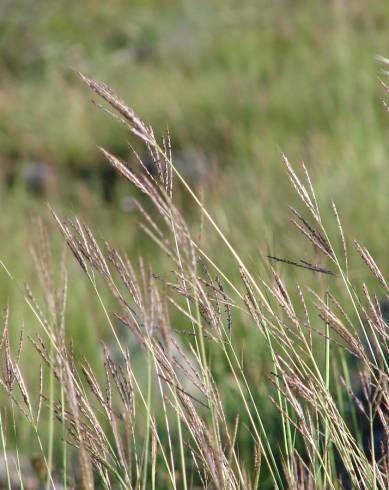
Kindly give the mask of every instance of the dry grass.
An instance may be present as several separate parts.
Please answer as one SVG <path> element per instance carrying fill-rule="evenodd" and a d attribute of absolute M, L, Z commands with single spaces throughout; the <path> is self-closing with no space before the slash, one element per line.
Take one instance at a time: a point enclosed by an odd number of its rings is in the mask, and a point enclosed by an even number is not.
<path fill-rule="evenodd" d="M 102 148 L 108 163 L 146 196 L 152 205 L 148 210 L 138 202 L 143 230 L 170 259 L 170 271 L 154 270 L 140 258 L 135 262 L 108 242 L 99 243 L 88 226 L 76 219 L 65 219 L 52 212 L 62 236 L 90 282 L 117 342 L 117 356 L 109 346 L 102 345 L 103 378 L 97 375 L 87 360 L 75 355 L 71 340 L 66 337 L 65 316 L 67 277 L 64 265 L 55 281 L 47 233 L 41 224 L 33 254 L 44 297 L 44 306 L 27 289 L 25 298 L 42 328 L 42 336 L 30 339 L 42 361 L 39 395 L 34 403 L 19 366 L 23 337 L 14 355 L 10 347 L 8 310 L 5 315 L 0 348 L 2 359 L 0 384 L 9 396 L 9 403 L 23 412 L 40 439 L 39 420 L 44 405 L 51 412 L 51 435 L 55 417 L 63 429 L 63 485 L 68 488 L 188 488 L 253 489 L 263 485 L 272 488 L 387 488 L 389 484 L 387 437 L 388 390 L 387 327 L 378 298 L 387 298 L 388 288 L 383 274 L 366 248 L 355 241 L 355 249 L 377 280 L 377 290 L 371 292 L 365 284 L 352 283 L 348 275 L 349 243 L 335 204 L 333 209 L 338 235 L 329 237 L 306 166 L 298 170 L 284 157 L 287 173 L 300 201 L 300 210 L 291 208 L 291 220 L 300 234 L 312 244 L 313 258 L 299 257 L 293 259 L 270 256 L 268 276 L 255 277 L 201 201 L 174 166 L 171 155 L 169 133 L 159 140 L 149 126 L 107 87 L 80 74 L 81 78 L 106 104 L 108 109 L 145 145 L 154 163 L 152 170 L 135 154 L 136 170 Z M 235 343 L 234 319 L 238 313 L 248 316 L 255 334 L 261 337 L 273 365 L 267 380 L 271 400 L 278 410 L 277 424 L 282 428 L 282 440 L 274 441 L 273 421 L 266 420 L 254 394 L 258 388 L 250 382 L 244 360 Z M 230 253 L 242 280 L 232 280 L 191 231 L 175 202 L 173 181 L 179 181 L 219 241 Z M 275 266 L 280 262 L 306 269 L 317 278 L 316 289 L 287 285 Z M 216 366 L 222 358 L 238 408 L 231 418 L 224 388 L 220 389 Z M 131 350 L 122 339 L 119 330 L 127 330 L 144 353 L 144 373 L 137 373 L 133 367 Z M 52 471 L 53 452 L 52 439 L 47 449 L 40 443 L 46 469 L 47 488 L 56 487 L 57 472 Z M 100 296 L 101 282 L 117 301 L 117 312 L 111 315 Z M 356 362 L 361 376 L 360 393 L 356 392 L 350 375 Z M 78 457 L 77 477 L 72 479 L 69 455 L 73 446 Z M 238 435 L 242 423 L 250 436 L 248 447 L 242 448 Z M 340 283 L 344 294 L 338 299 L 331 286 Z M 50 380 L 45 394 L 45 375 Z M 6 437 L 1 424 L 3 447 Z"/>

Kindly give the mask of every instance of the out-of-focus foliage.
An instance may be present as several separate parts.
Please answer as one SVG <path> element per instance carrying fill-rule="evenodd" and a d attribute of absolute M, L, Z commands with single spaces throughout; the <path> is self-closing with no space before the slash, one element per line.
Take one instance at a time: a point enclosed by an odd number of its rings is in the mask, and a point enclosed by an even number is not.
<path fill-rule="evenodd" d="M 374 56 L 386 50 L 386 20 L 389 14 L 386 2 L 332 2 L 259 2 L 250 0 L 235 2 L 172 2 L 84 2 L 6 1 L 2 5 L 0 24 L 1 77 L 0 108 L 2 157 L 16 162 L 24 158 L 43 159 L 67 167 L 92 165 L 99 157 L 95 144 L 109 145 L 122 153 L 126 153 L 126 141 L 117 125 L 92 109 L 71 70 L 80 70 L 109 83 L 145 117 L 162 130 L 168 123 L 177 147 L 197 146 L 219 157 L 223 166 L 226 160 L 238 165 L 264 165 L 286 147 L 296 156 L 328 162 L 341 146 L 348 152 L 347 142 L 356 140 L 359 144 L 358 153 L 367 151 L 369 143 L 382 125 L 383 114 L 376 102 L 379 92 L 376 76 L 378 69 Z"/>

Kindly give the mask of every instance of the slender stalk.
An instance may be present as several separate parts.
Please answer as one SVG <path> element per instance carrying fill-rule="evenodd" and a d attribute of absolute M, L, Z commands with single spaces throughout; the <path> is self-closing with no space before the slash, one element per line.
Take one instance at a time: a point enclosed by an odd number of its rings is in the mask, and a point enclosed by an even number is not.
<path fill-rule="evenodd" d="M 10 490 L 12 490 L 11 483 L 9 467 L 7 454 L 6 445 L 6 441 L 4 431 L 1 409 L 0 410 L 0 431 L 2 444 L 2 448 L 4 459 L 6 472 L 8 488 Z"/>
<path fill-rule="evenodd" d="M 142 485 L 143 490 L 146 490 L 147 486 L 148 462 L 149 447 L 150 431 L 150 419 L 151 418 L 147 417 L 146 422 L 146 430 L 144 451 L 143 468 L 143 487 Z M 149 413 L 151 411 L 151 398 L 152 382 L 151 371 L 152 357 L 149 352 L 147 355 L 147 396 L 146 401 Z"/>
<path fill-rule="evenodd" d="M 54 372 L 50 368 L 49 373 L 49 420 L 48 443 L 48 451 L 47 462 L 48 468 L 52 469 L 53 463 L 53 452 L 54 430 Z M 47 476 L 46 485 L 46 490 L 50 490 L 51 480 L 51 471 L 49 471 Z M 50 354 L 50 358 L 52 358 L 54 350 L 52 341 L 50 344 L 49 350 Z"/>
<path fill-rule="evenodd" d="M 325 324 L 325 384 L 327 392 L 329 393 L 330 385 L 330 351 L 331 347 L 330 330 L 329 324 L 327 321 Z M 330 442 L 329 437 L 328 407 L 328 403 L 325 411 L 324 430 L 324 464 L 326 465 L 327 469 L 324 474 L 324 488 L 328 487 L 327 486 L 327 471 L 330 471 L 329 464 L 328 455 L 330 450 L 329 446 Z M 326 302 L 328 307 L 328 297 L 326 294 Z"/>

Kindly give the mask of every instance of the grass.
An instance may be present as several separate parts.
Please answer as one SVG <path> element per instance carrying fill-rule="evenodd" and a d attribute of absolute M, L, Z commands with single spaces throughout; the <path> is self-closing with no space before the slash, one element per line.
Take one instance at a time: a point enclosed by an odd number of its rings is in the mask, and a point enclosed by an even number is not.
<path fill-rule="evenodd" d="M 304 271 L 304 288 L 281 277 L 276 267 L 265 264 L 261 274 L 246 265 L 245 260 L 173 163 L 168 136 L 157 140 L 151 127 L 144 122 L 105 86 L 82 75 L 81 79 L 122 117 L 131 132 L 147 147 L 156 166 L 152 171 L 139 160 L 139 170 L 133 170 L 107 150 L 101 150 L 109 163 L 150 201 L 151 208 L 136 204 L 143 218 L 143 230 L 167 258 L 166 266 L 161 262 L 155 267 L 141 259 L 138 266 L 110 243 L 101 243 L 79 219 L 65 221 L 53 212 L 54 220 L 86 278 L 118 346 L 114 359 L 113 346 L 102 346 L 103 369 L 95 370 L 82 352 L 75 351 L 65 330 L 68 278 L 63 266 L 56 286 L 46 228 L 41 223 L 33 255 L 36 271 L 41 283 L 43 306 L 29 289 L 25 295 L 28 306 L 44 332 L 30 339 L 46 368 L 40 373 L 41 391 L 36 401 L 31 399 L 19 363 L 21 342 L 14 355 L 10 349 L 8 312 L 5 317 L 2 344 L 5 362 L 2 383 L 12 407 L 17 407 L 31 425 L 43 457 L 49 489 L 58 475 L 52 470 L 54 430 L 53 420 L 55 415 L 67 442 L 76 448 L 78 485 L 127 488 L 155 487 L 157 475 L 161 486 L 191 488 L 198 485 L 220 488 L 256 488 L 261 485 L 277 488 L 339 488 L 342 484 L 362 488 L 386 488 L 388 475 L 385 444 L 386 382 L 387 363 L 385 325 L 377 297 L 378 286 L 386 296 L 389 288 L 368 250 L 356 241 L 352 256 L 337 208 L 332 204 L 334 228 L 326 227 L 309 174 L 304 165 L 298 173 L 284 156 L 285 170 L 300 202 L 300 211 L 291 207 L 292 223 L 313 251 L 308 255 L 298 255 L 287 265 Z M 173 178 L 180 182 L 202 218 L 204 231 L 226 250 L 234 275 L 223 268 L 219 255 L 210 255 L 174 203 Z M 247 349 L 247 339 L 256 338 L 272 369 L 261 382 L 267 384 L 262 395 L 252 375 L 253 363 L 246 365 L 250 353 L 259 355 L 252 345 Z M 349 395 L 349 401 L 333 388 L 342 369 L 347 380 L 356 361 L 362 374 L 362 395 Z M 364 411 L 373 445 L 366 449 L 362 422 L 353 429 L 346 412 Z M 42 403 L 47 406 L 49 427 L 48 456 L 41 441 L 39 425 Z M 120 336 L 123 329 L 128 331 L 143 353 L 141 366 L 135 363 L 127 342 Z M 355 256 L 371 275 L 371 287 L 351 275 Z M 101 291 L 103 283 L 117 306 L 112 314 Z M 64 481 L 68 481 L 67 446 L 63 445 Z M 381 425 L 381 447 L 375 443 L 377 419 Z M 251 333 L 244 335 L 239 320 L 242 314 Z M 270 399 L 277 411 L 266 412 L 265 398 Z M 49 377 L 49 395 L 44 393 L 44 378 Z M 273 256 L 270 262 L 285 264 L 285 259 Z M 229 405 L 229 390 L 235 394 L 236 403 Z M 356 388 L 351 385 L 343 389 L 349 394 Z M 220 382 L 218 363 L 223 365 Z M 269 421 L 275 424 L 276 432 L 270 428 Z"/>
<path fill-rule="evenodd" d="M 352 10 L 333 4 L 323 7 L 322 2 L 312 2 L 303 8 L 291 6 L 270 6 L 247 1 L 223 6 L 215 2 L 196 2 L 196 6 L 185 6 L 180 2 L 152 3 L 142 8 L 135 2 L 122 2 L 103 8 L 89 4 L 75 4 L 67 11 L 60 7 L 47 5 L 45 13 L 22 4 L 8 5 L 9 14 L 15 15 L 15 22 L 3 21 L 1 44 L 4 53 L 2 91 L 0 108 L 3 121 L 3 157 L 14 160 L 41 159 L 61 168 L 93 165 L 99 158 L 95 141 L 106 146 L 115 145 L 117 152 L 126 153 L 125 139 L 116 124 L 90 111 L 87 98 L 83 96 L 70 71 L 78 69 L 110 81 L 118 92 L 129 95 L 137 108 L 161 132 L 169 122 L 175 148 L 197 147 L 215 157 L 224 167 L 227 163 L 251 168 L 254 161 L 263 175 L 265 163 L 278 159 L 280 147 L 288 146 L 291 157 L 312 159 L 327 165 L 338 157 L 339 141 L 359 141 L 361 145 L 384 144 L 380 129 L 384 116 L 375 103 L 380 92 L 375 79 L 378 70 L 373 55 L 386 52 L 385 21 L 387 10 L 381 1 L 373 2 L 368 10 L 358 1 Z M 313 20 L 321 18 L 321 28 L 316 30 Z M 144 57 L 136 53 L 139 47 L 145 48 Z M 350 143 L 350 151 L 361 151 Z M 44 90 L 44 97 L 33 97 Z M 85 29 L 91 34 L 85 40 Z M 121 18 L 120 25 L 112 20 Z M 363 117 L 354 118 L 356 111 Z"/>
<path fill-rule="evenodd" d="M 193 408 L 180 398 L 188 392 L 187 369 L 162 365 L 153 334 L 138 342 L 116 317 L 122 309 L 98 272 L 85 275 L 67 251 L 66 346 L 52 334 L 44 340 L 55 359 L 75 357 L 76 382 L 64 371 L 60 383 L 53 382 L 53 369 L 43 368 L 44 391 L 49 400 L 42 405 L 38 426 L 43 452 L 35 430 L 40 360 L 27 337 L 42 336 L 42 326 L 23 299 L 26 280 L 55 333 L 55 316 L 47 304 L 47 293 L 41 291 L 30 248 L 40 243 L 36 215 L 45 217 L 54 267 L 59 272 L 64 248 L 46 203 L 30 197 L 20 181 L 12 192 L 2 191 L 1 258 L 14 280 L 1 271 L 0 302 L 10 308 L 10 344 L 16 352 L 21 328 L 25 332 L 20 367 L 35 410 L 32 425 L 2 397 L 2 425 L 9 449 L 18 447 L 22 456 L 36 456 L 45 467 L 52 443 L 54 467 L 51 474 L 56 481 L 78 472 L 90 487 L 90 446 L 79 452 L 80 462 L 74 465 L 73 449 L 64 450 L 63 436 L 69 437 L 67 423 L 52 424 L 52 400 L 60 400 L 57 413 L 62 421 L 68 408 L 77 434 L 79 430 L 74 396 L 80 388 L 89 417 L 97 413 L 111 474 L 94 466 L 95 485 L 127 486 L 126 477 L 135 487 L 164 486 L 201 486 L 202 472 L 218 486 L 228 486 L 228 477 L 242 487 L 255 486 L 257 477 L 263 487 L 297 485 L 296 475 L 303 465 L 294 452 L 295 446 L 308 466 L 306 486 L 311 473 L 325 486 L 336 485 L 335 470 L 348 451 L 363 470 L 367 486 L 374 483 L 368 474 L 377 471 L 331 423 L 332 419 L 349 422 L 350 397 L 339 376 L 358 390 L 358 372 L 366 368 L 374 380 L 374 369 L 356 361 L 335 343 L 349 344 L 330 323 L 317 319 L 330 314 L 320 300 L 333 306 L 326 290 L 331 290 L 352 321 L 346 328 L 366 342 L 360 320 L 367 303 L 362 286 L 366 283 L 371 295 L 385 295 L 352 244 L 356 236 L 377 260 L 385 278 L 388 270 L 385 238 L 387 234 L 387 115 L 379 102 L 384 92 L 376 77 L 380 68 L 374 54 L 385 53 L 387 7 L 381 2 L 355 3 L 353 7 L 317 2 L 295 6 L 247 3 L 196 3 L 196 8 L 176 2 L 142 4 L 117 2 L 114 7 L 75 3 L 71 9 L 47 5 L 29 9 L 27 3 L 9 4 L 7 20 L 2 21 L 0 44 L 3 55 L 0 98 L 1 130 L 1 170 L 34 158 L 54 167 L 57 183 L 46 197 L 60 218 L 75 214 L 91 225 L 103 251 L 105 239 L 133 260 L 144 303 L 143 316 L 158 318 L 174 331 L 173 343 L 179 340 L 178 349 L 197 360 L 195 379 L 203 384 L 196 395 L 209 409 L 188 397 L 200 419 L 200 430 L 210 434 L 211 448 L 200 441 L 185 411 Z M 169 239 L 175 263 L 138 228 L 139 212 L 127 214 L 102 202 L 96 191 L 87 189 L 74 179 L 73 170 L 107 164 L 96 145 L 102 146 L 137 169 L 136 159 L 129 155 L 127 130 L 91 106 L 70 68 L 79 70 L 110 82 L 161 135 L 169 122 L 174 164 L 181 151 L 203 151 L 217 171 L 203 182 L 188 182 L 198 199 L 197 204 L 176 176 L 174 202 L 184 217 L 169 208 L 165 224 L 140 190 L 130 190 L 124 179 L 118 192 L 136 197 Z M 116 423 L 132 430 L 124 447 L 131 448 L 130 467 L 122 456 L 112 423 L 91 400 L 85 357 L 103 387 L 109 360 L 99 346 L 101 340 L 107 344 L 115 363 L 125 369 L 126 382 L 133 382 L 133 406 L 113 395 L 115 409 L 132 421 L 128 424 Z M 300 207 L 280 156 L 284 150 L 292 163 L 304 159 L 314 184 L 321 219 L 312 218 L 321 233 L 325 231 L 339 263 L 325 257 L 289 223 L 291 204 L 306 218 L 310 211 Z M 298 350 L 288 352 L 286 333 L 294 328 L 281 292 L 285 287 L 302 326 L 304 310 L 300 294 L 305 296 L 312 325 L 312 346 L 296 333 Z M 337 272 L 336 276 L 316 273 L 267 259 L 267 254 L 295 261 L 306 260 Z M 295 429 L 300 407 L 321 424 L 309 427 L 314 445 Z M 331 205 L 335 201 L 348 243 L 348 269 L 346 273 L 338 222 Z M 258 315 L 263 293 L 271 304 L 265 330 Z M 294 392 L 300 387 L 311 386 L 313 380 L 315 403 Z M 112 336 L 111 323 L 122 347 L 129 346 L 132 354 L 130 366 Z M 210 464 L 223 454 L 229 460 L 228 472 Z M 218 275 L 231 305 L 231 314 L 226 311 L 225 301 L 214 276 Z M 219 314 L 213 302 L 219 303 L 223 326 L 211 329 Z M 144 159 L 148 156 L 140 141 L 130 138 Z M 351 409 L 353 424 L 360 427 L 360 411 Z M 186 222 L 191 236 L 183 236 L 182 220 Z M 229 315 L 232 319 L 233 337 L 228 339 Z M 282 279 L 281 286 L 270 268 L 271 264 Z M 196 266 L 190 254 L 204 257 Z M 290 368 L 299 369 L 296 385 Z M 335 406 L 326 398 L 329 387 Z M 309 287 L 321 298 L 310 297 Z M 216 273 L 206 256 L 219 268 Z M 147 263 L 157 278 L 150 277 Z M 322 337 L 330 332 L 331 342 Z"/>

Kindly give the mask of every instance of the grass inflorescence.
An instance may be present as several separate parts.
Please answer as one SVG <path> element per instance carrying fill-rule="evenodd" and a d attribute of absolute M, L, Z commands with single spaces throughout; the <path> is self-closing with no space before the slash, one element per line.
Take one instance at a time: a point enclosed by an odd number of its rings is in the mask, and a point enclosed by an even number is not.
<path fill-rule="evenodd" d="M 169 131 L 162 138 L 107 86 L 80 74 L 81 79 L 145 148 L 153 164 L 146 165 L 136 151 L 134 168 L 107 150 L 100 149 L 106 160 L 143 198 L 136 201 L 143 231 L 165 259 L 155 264 L 141 257 L 135 258 L 97 235 L 79 218 L 62 217 L 62 212 L 50 210 L 55 224 L 89 284 L 90 293 L 110 330 L 92 364 L 82 346 L 74 343 L 66 322 L 68 275 L 64 254 L 56 275 L 47 228 L 41 221 L 36 225 L 31 252 L 41 291 L 24 290 L 25 299 L 40 328 L 26 340 L 22 332 L 16 346 L 11 346 L 9 309 L 5 311 L 0 346 L 2 361 L 0 383 L 7 399 L 7 416 L 14 420 L 20 412 L 32 429 L 41 460 L 40 478 L 48 488 L 185 488 L 378 488 L 389 487 L 388 450 L 388 366 L 387 335 L 388 285 L 374 257 L 363 244 L 349 239 L 335 203 L 324 217 L 306 165 L 297 168 L 283 155 L 286 174 L 295 190 L 297 203 L 290 207 L 290 221 L 303 245 L 299 256 L 279 257 L 271 250 L 260 271 L 249 265 L 202 199 L 174 165 Z M 30 342 L 41 364 L 33 387 L 21 363 L 25 341 Z M 199 213 L 202 232 L 182 214 L 174 192 L 177 183 Z M 7 436 L 18 441 L 16 424 L 5 424 L 3 415 L 0 420 L 2 446 L 10 489 L 12 485 L 7 456 Z M 353 276 L 349 268 L 359 259 L 366 267 L 366 281 Z M 307 279 L 305 284 L 283 276 L 285 268 L 297 268 Z M 228 270 L 222 266 L 223 249 L 230 258 Z M 82 320 L 87 311 L 79 304 L 78 314 Z M 22 466 L 17 463 L 19 481 L 24 479 Z M 207 238 L 218 245 L 210 251 Z"/>

